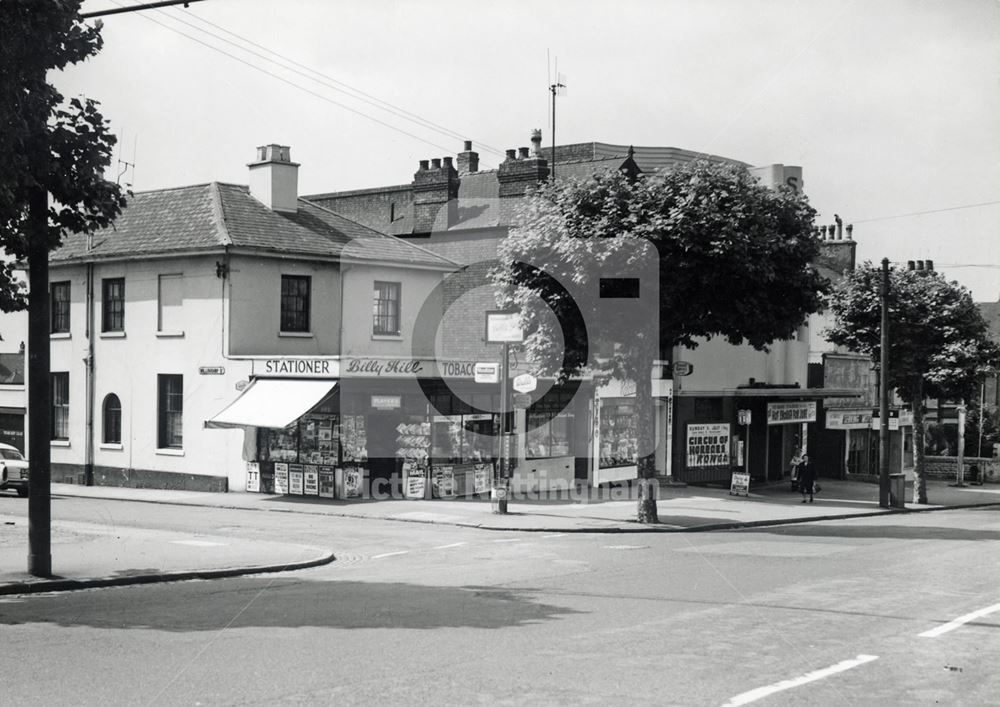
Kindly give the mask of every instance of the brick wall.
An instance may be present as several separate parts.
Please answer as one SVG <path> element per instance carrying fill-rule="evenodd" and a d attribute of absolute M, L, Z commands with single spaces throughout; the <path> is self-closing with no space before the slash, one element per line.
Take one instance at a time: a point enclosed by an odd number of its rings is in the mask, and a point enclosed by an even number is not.
<path fill-rule="evenodd" d="M 375 191 L 367 191 L 351 192 L 330 196 L 319 195 L 308 199 L 346 218 L 383 233 L 391 233 L 391 222 L 405 219 L 412 210 L 413 196 L 410 185 L 403 187 L 392 187 Z"/>
<path fill-rule="evenodd" d="M 967 483 L 972 479 L 971 468 L 975 464 L 984 476 L 983 480 L 989 483 L 1000 483 L 1000 459 L 994 458 L 963 457 L 964 477 Z M 957 457 L 951 456 L 935 456 L 933 457 L 925 457 L 925 468 L 928 478 L 941 479 L 957 479 Z"/>

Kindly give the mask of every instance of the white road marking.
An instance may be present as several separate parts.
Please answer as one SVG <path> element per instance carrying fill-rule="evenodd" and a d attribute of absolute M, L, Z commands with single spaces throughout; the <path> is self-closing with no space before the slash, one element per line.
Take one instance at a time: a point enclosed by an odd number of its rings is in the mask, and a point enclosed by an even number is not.
<path fill-rule="evenodd" d="M 933 638 L 953 630 L 964 624 L 986 615 L 993 613 L 1000 610 L 1000 603 L 993 605 L 959 617 L 947 623 L 919 634 L 918 637 Z"/>
<path fill-rule="evenodd" d="M 543 538 L 556 538 L 563 537 L 567 534 L 563 533 L 555 533 L 557 534 L 544 535 Z"/>
<path fill-rule="evenodd" d="M 650 546 L 630 545 L 610 545 L 606 546 L 603 546 L 603 549 L 624 550 L 644 549 L 648 549 Z"/>
<path fill-rule="evenodd" d="M 177 540 L 173 541 L 169 541 L 173 544 L 185 545 L 197 547 L 218 547 L 225 546 L 226 543 L 208 541 L 192 540 Z"/>
<path fill-rule="evenodd" d="M 496 543 L 513 542 L 519 542 L 522 540 L 519 538 L 506 538 L 504 539 L 497 539 L 492 541 Z"/>
<path fill-rule="evenodd" d="M 878 656 L 860 654 L 854 659 L 842 661 L 832 666 L 806 673 L 798 677 L 782 681 L 742 693 L 730 699 L 723 707 L 735 707 L 753 702 L 773 694 L 834 675 L 872 661 L 877 660 Z"/>
<path fill-rule="evenodd" d="M 455 542 L 457 543 L 448 544 L 434 547 L 433 549 L 445 549 L 457 547 L 462 546 L 468 544 L 465 542 Z"/>
<path fill-rule="evenodd" d="M 410 551 L 394 551 L 396 552 L 391 552 L 375 555 L 370 559 L 376 559 L 406 554 Z"/>

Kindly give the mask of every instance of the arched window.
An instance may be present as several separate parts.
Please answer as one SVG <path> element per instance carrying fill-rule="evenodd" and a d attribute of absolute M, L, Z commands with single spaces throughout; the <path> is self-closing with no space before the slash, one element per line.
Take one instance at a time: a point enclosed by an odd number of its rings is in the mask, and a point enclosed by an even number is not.
<path fill-rule="evenodd" d="M 118 396 L 112 393 L 106 396 L 103 403 L 103 442 L 107 444 L 121 444 L 121 405 Z"/>

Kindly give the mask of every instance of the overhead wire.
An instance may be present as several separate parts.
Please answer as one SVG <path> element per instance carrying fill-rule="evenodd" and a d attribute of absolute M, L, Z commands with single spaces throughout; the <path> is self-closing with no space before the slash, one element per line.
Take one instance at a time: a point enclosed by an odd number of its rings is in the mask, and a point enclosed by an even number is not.
<path fill-rule="evenodd" d="M 1000 200 L 963 205 L 960 205 L 929 210 L 917 211 L 901 214 L 875 217 L 851 221 L 855 224 L 865 223 L 924 215 L 959 210 L 975 208 L 1000 204 Z"/>
<path fill-rule="evenodd" d="M 213 27 L 226 34 L 273 55 L 294 66 L 316 75 L 319 79 L 310 77 L 297 70 L 270 59 L 173 15 L 176 20 L 239 48 L 331 88 L 339 91 L 370 105 L 439 132 L 444 135 L 464 140 L 467 136 L 425 118 L 415 113 L 365 92 L 300 62 L 195 14 L 192 10 L 183 9 L 182 12 L 209 26 Z M 474 140 L 477 147 L 501 156 L 505 152 L 479 140 Z"/>
<path fill-rule="evenodd" d="M 274 72 L 253 63 L 202 40 L 166 23 L 160 21 L 144 13 L 141 17 L 201 45 L 302 91 L 331 104 L 411 138 L 432 146 L 449 154 L 454 149 L 439 144 L 338 101 L 292 81 Z M 281 66 L 282 65 L 265 57 L 261 58 Z M 122 6 L 118 0 L 111 0 L 115 5 Z M 244 51 L 260 56 L 253 52 L 241 47 Z M 220 37 L 216 37 L 224 41 L 229 41 Z M 210 34 L 204 30 L 198 30 Z"/>

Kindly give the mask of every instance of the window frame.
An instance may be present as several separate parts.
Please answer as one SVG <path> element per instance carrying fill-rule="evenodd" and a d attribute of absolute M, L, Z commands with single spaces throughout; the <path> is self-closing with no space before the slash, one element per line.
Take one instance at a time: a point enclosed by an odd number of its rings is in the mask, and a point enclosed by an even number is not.
<path fill-rule="evenodd" d="M 183 334 L 183 327 L 179 326 L 170 328 L 164 328 L 164 283 L 175 283 L 180 290 L 175 294 L 179 294 L 179 304 L 175 305 L 182 310 L 184 301 L 184 278 L 183 273 L 171 273 L 159 274 L 157 280 L 157 334 Z M 182 313 L 177 313 L 177 318 L 182 320 Z"/>
<path fill-rule="evenodd" d="M 122 440 L 122 408 L 120 398 L 114 393 L 109 393 L 105 397 L 102 403 L 102 444 L 121 444 Z M 116 408 L 110 408 L 112 401 L 116 406 Z M 116 415 L 116 419 L 109 416 Z"/>
<path fill-rule="evenodd" d="M 157 449 L 183 449 L 183 374 L 157 374 Z M 177 389 L 171 389 L 172 384 L 179 384 Z"/>
<path fill-rule="evenodd" d="M 50 283 L 50 334 L 70 334 L 71 318 L 71 281 L 67 280 Z M 57 292 L 65 292 L 65 299 L 57 298 Z"/>
<path fill-rule="evenodd" d="M 70 401 L 69 372 L 63 372 L 50 372 L 50 394 L 51 400 L 50 441 L 69 441 Z"/>
<path fill-rule="evenodd" d="M 373 288 L 373 317 L 372 336 L 400 337 L 401 333 L 401 295 L 402 283 L 397 281 L 387 281 L 375 280 Z M 396 296 L 383 297 L 385 293 Z"/>
<path fill-rule="evenodd" d="M 125 277 L 120 277 L 102 278 L 102 320 L 101 329 L 102 333 L 124 332 L 125 300 Z M 115 286 L 120 286 L 120 292 L 114 292 Z"/>
<path fill-rule="evenodd" d="M 282 274 L 279 311 L 279 333 L 311 333 L 311 275 L 302 275 Z M 292 292 L 285 286 L 291 284 L 304 285 L 304 293 L 300 291 Z"/>

